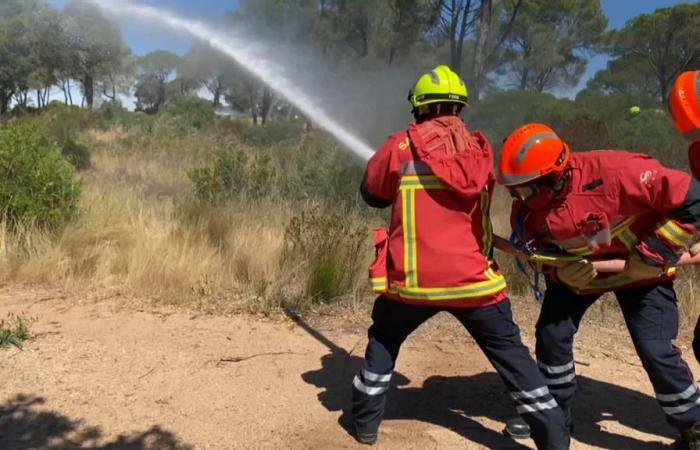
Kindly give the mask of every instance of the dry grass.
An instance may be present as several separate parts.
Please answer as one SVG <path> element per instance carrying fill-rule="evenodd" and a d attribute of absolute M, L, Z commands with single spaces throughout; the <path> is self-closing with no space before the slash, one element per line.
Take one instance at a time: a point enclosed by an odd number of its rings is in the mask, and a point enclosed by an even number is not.
<path fill-rule="evenodd" d="M 293 205 L 274 199 L 251 202 L 243 200 L 223 206 L 206 205 L 194 200 L 187 172 L 202 159 L 201 142 L 185 139 L 174 142 L 148 142 L 137 151 L 124 143 L 132 136 L 120 137 L 117 131 L 92 131 L 87 134 L 93 141 L 92 169 L 84 174 L 86 188 L 81 201 L 80 218 L 59 232 L 51 234 L 26 226 L 11 233 L 0 223 L 0 280 L 33 283 L 47 283 L 71 289 L 105 289 L 154 298 L 159 301 L 220 312 L 242 310 L 267 313 L 279 308 L 284 303 L 293 308 L 306 308 L 314 301 L 306 288 L 315 265 L 313 247 L 289 256 L 288 227 L 302 211 L 314 211 L 322 218 L 332 208 L 321 203 L 297 203 Z M 366 273 L 353 266 L 350 295 L 354 300 L 366 295 Z M 365 222 L 355 212 L 347 215 L 347 221 L 356 225 Z M 304 225 L 310 229 L 319 228 L 323 223 L 312 221 Z"/>
<path fill-rule="evenodd" d="M 188 171 L 207 158 L 213 150 L 232 145 L 236 138 L 204 134 L 200 136 L 159 136 L 149 140 L 128 129 L 89 131 L 85 136 L 93 142 L 92 169 L 84 174 L 86 186 L 80 219 L 56 234 L 48 234 L 26 226 L 11 233 L 0 223 L 0 280 L 59 285 L 71 289 L 107 289 L 154 298 L 160 301 L 218 311 L 243 310 L 268 313 L 284 305 L 297 309 L 308 308 L 318 302 L 344 297 L 353 303 L 371 296 L 366 284 L 366 266 L 371 257 L 369 230 L 385 218 L 365 214 L 355 208 L 343 209 L 336 205 L 298 201 L 291 203 L 276 199 L 237 202 L 221 206 L 204 205 L 193 200 Z M 699 313 L 697 273 L 694 269 L 685 269 L 677 283 L 682 315 L 692 322 Z M 492 215 L 495 231 L 502 236 L 509 236 L 510 196 L 499 187 L 494 196 Z M 532 296 L 527 278 L 518 271 L 513 259 L 497 253 L 497 259 L 508 279 L 510 294 Z M 602 318 L 611 303 L 606 301 L 600 312 Z"/>

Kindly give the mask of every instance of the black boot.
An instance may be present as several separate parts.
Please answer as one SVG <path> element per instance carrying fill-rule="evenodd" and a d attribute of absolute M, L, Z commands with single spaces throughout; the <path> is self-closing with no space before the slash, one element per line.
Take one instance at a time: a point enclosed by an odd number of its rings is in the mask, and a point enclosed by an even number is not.
<path fill-rule="evenodd" d="M 505 426 L 504 433 L 505 434 L 516 440 L 521 439 L 526 439 L 530 437 L 530 426 L 526 423 L 522 417 L 519 416 L 507 421 Z"/>
<path fill-rule="evenodd" d="M 374 445 L 378 439 L 378 435 L 377 431 L 362 430 L 356 427 L 355 437 L 358 442 L 362 444 L 369 445 Z"/>
<path fill-rule="evenodd" d="M 505 426 L 504 433 L 514 439 L 526 439 L 530 437 L 530 426 L 519 416 L 508 421 Z M 570 433 L 573 433 L 573 424 L 571 408 L 564 409 L 565 423 Z M 694 448 L 691 450 L 700 450 L 700 448 Z"/>
<path fill-rule="evenodd" d="M 679 440 L 675 444 L 675 450 L 700 450 L 700 422 L 696 422 L 691 426 L 687 428 L 680 430 L 681 436 Z"/>

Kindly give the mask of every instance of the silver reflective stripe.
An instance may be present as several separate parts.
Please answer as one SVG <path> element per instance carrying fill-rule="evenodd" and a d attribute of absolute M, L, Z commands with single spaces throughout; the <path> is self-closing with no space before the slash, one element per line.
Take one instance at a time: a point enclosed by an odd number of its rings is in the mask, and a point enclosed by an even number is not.
<path fill-rule="evenodd" d="M 537 361 L 538 366 L 545 371 L 550 374 L 558 374 L 566 372 L 573 369 L 574 365 L 573 361 L 564 365 L 554 366 L 550 366 L 545 364 L 540 361 Z"/>
<path fill-rule="evenodd" d="M 673 407 L 662 407 L 664 412 L 669 415 L 680 414 L 697 407 L 700 406 L 700 397 L 694 401 L 677 406 Z"/>
<path fill-rule="evenodd" d="M 548 386 L 555 385 L 565 384 L 574 380 L 576 375 L 575 373 L 572 373 L 566 376 L 554 379 L 545 379 L 546 382 Z"/>
<path fill-rule="evenodd" d="M 549 394 L 549 389 L 545 386 L 529 391 L 511 392 L 511 396 L 516 400 L 521 399 L 534 399 Z"/>
<path fill-rule="evenodd" d="M 531 413 L 544 410 L 552 409 L 558 407 L 557 403 L 555 399 L 551 399 L 550 401 L 530 404 L 517 405 L 516 409 L 519 414 L 527 413 Z"/>
<path fill-rule="evenodd" d="M 670 402 L 683 399 L 688 399 L 697 392 L 697 387 L 694 385 L 690 385 L 687 389 L 682 392 L 675 394 L 656 394 L 657 399 L 662 402 Z"/>
<path fill-rule="evenodd" d="M 550 132 L 541 132 L 543 133 L 538 133 L 529 138 L 520 148 L 515 161 L 522 162 L 533 145 L 543 138 L 553 138 L 557 139 L 559 137 L 555 134 Z"/>
<path fill-rule="evenodd" d="M 540 177 L 540 171 L 530 173 L 518 175 L 510 175 L 499 172 L 498 177 L 498 181 L 502 184 L 508 186 L 512 186 L 522 184 Z"/>
<path fill-rule="evenodd" d="M 373 373 L 363 369 L 362 372 L 363 378 L 368 381 L 379 382 L 389 382 L 391 378 L 391 373 L 382 375 Z"/>
<path fill-rule="evenodd" d="M 696 102 L 700 105 L 700 71 L 696 72 L 695 85 Z"/>
<path fill-rule="evenodd" d="M 410 161 L 401 163 L 399 167 L 399 171 L 401 175 L 431 175 L 432 173 L 431 169 L 421 161 Z"/>
<path fill-rule="evenodd" d="M 378 387 L 371 387 L 367 386 L 362 382 L 358 376 L 355 376 L 353 383 L 354 387 L 361 392 L 370 396 L 379 395 L 387 391 L 388 386 Z"/>

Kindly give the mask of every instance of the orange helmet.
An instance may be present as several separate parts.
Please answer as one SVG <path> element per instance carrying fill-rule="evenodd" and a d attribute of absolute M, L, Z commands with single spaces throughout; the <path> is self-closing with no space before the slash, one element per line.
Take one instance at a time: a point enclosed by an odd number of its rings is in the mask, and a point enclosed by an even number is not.
<path fill-rule="evenodd" d="M 549 126 L 537 123 L 529 123 L 513 131 L 504 142 L 500 156 L 499 163 L 498 182 L 506 186 L 516 186 L 529 183 L 549 174 L 563 171 L 567 165 L 570 157 L 570 148 Z"/>
<path fill-rule="evenodd" d="M 691 141 L 700 141 L 700 71 L 688 71 L 681 74 L 676 80 L 672 89 L 669 100 L 669 108 L 674 124 L 678 131 Z"/>

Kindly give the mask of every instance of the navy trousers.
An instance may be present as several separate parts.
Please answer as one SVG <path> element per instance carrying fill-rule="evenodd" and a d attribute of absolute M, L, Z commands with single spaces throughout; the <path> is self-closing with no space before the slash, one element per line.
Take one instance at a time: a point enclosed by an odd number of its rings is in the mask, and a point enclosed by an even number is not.
<path fill-rule="evenodd" d="M 405 339 L 419 326 L 440 311 L 447 311 L 458 319 L 473 337 L 503 380 L 516 404 L 517 411 L 531 427 L 534 439 L 539 449 L 568 449 L 569 437 L 563 413 L 550 393 L 535 363 L 521 340 L 519 329 L 513 321 L 509 299 L 491 306 L 476 308 L 444 308 L 408 305 L 380 296 L 375 302 L 372 315 L 373 323 L 368 332 L 369 339 L 363 367 L 353 381 L 353 395 L 352 414 L 357 430 L 364 433 L 377 431 L 384 412 L 387 392 L 400 348 Z"/>
<path fill-rule="evenodd" d="M 679 350 L 672 344 L 678 333 L 678 313 L 676 295 L 671 280 L 659 284 L 616 291 L 615 294 L 637 353 L 652 384 L 658 400 L 670 424 L 679 428 L 684 428 L 700 420 L 700 395 L 694 383 L 692 375 Z M 575 394 L 576 380 L 573 350 L 573 341 L 584 313 L 601 296 L 597 295 L 578 295 L 564 285 L 548 281 L 545 296 L 536 331 L 536 354 L 538 363 L 551 393 L 562 408 L 570 408 Z"/>

